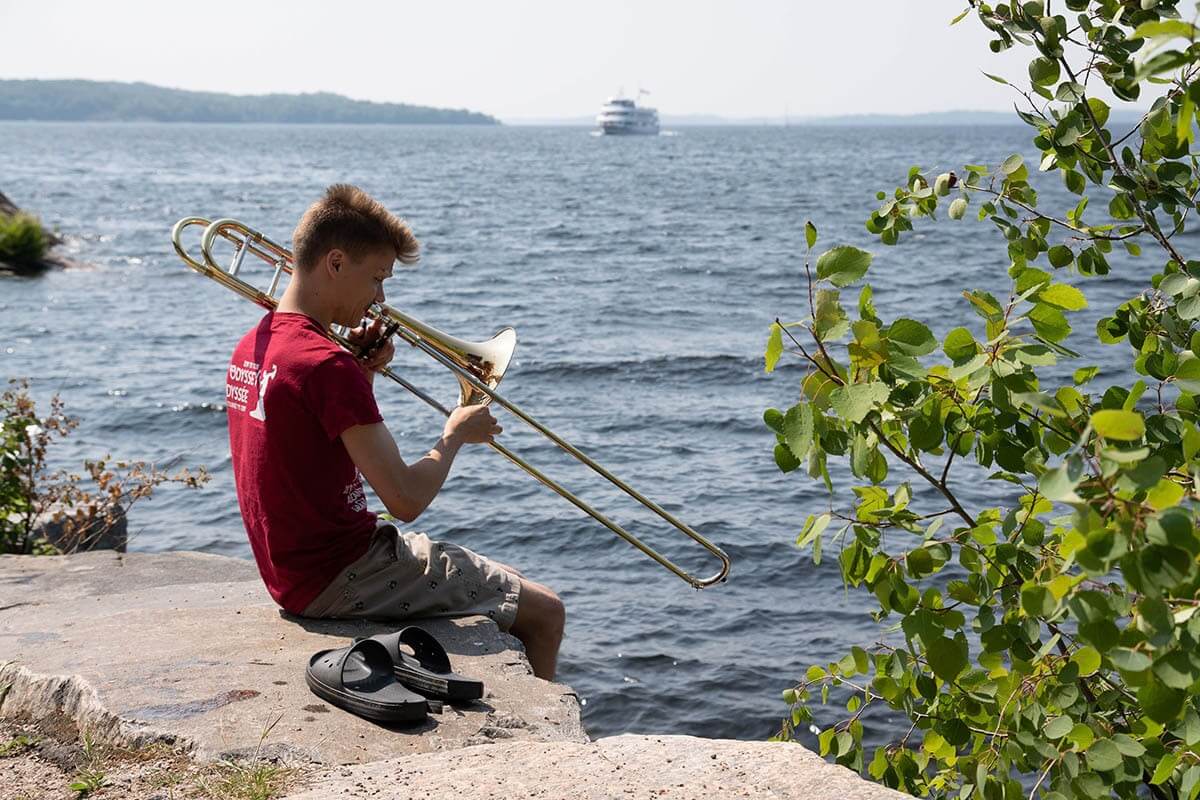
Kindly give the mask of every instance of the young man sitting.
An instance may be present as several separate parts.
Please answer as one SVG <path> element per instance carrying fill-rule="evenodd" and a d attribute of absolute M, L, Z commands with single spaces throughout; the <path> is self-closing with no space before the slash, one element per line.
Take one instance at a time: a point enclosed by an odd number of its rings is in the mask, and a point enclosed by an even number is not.
<path fill-rule="evenodd" d="M 373 393 L 373 375 L 395 355 L 391 341 L 379 341 L 382 326 L 360 327 L 370 304 L 385 301 L 383 286 L 397 260 L 410 265 L 418 259 L 418 243 L 406 224 L 357 187 L 335 184 L 305 212 L 292 236 L 296 270 L 275 311 L 267 314 L 236 346 L 227 374 L 227 407 L 232 458 L 240 508 L 256 562 L 269 593 L 287 611 L 309 617 L 399 619 L 429 616 L 487 615 L 523 642 L 536 676 L 552 680 L 565 619 L 564 605 L 553 591 L 510 568 L 457 545 L 433 541 L 423 534 L 403 533 L 368 510 L 362 482 L 364 476 L 391 515 L 407 523 L 415 520 L 437 495 L 462 445 L 488 442 L 502 430 L 486 406 L 457 407 L 447 419 L 440 439 L 421 459 L 407 465 L 382 420 Z M 355 328 L 350 339 L 369 350 L 366 358 L 356 358 L 324 335 L 334 323 Z"/>

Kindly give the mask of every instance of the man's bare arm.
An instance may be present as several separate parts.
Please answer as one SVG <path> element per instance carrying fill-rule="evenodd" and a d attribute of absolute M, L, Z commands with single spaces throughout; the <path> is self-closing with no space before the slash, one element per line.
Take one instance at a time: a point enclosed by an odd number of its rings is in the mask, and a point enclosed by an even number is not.
<path fill-rule="evenodd" d="M 392 515 L 406 522 L 412 522 L 428 507 L 442 487 L 455 457 L 463 444 L 489 441 L 502 430 L 485 406 L 468 406 L 455 409 L 447 420 L 442 436 L 424 457 L 410 465 L 404 462 L 394 439 L 383 422 L 351 427 L 341 434 L 341 438 L 352 460 Z"/>

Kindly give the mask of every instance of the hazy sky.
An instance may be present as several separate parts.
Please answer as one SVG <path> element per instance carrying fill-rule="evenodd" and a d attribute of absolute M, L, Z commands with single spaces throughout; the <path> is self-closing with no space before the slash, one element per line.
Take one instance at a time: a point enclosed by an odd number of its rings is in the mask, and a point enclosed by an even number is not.
<path fill-rule="evenodd" d="M 834 3 L 798 0 L 656 2 L 652 0 L 473 2 L 367 2 L 360 0 L 273 2 L 207 0 L 203 3 L 39 0 L 0 0 L 0 78 L 75 78 L 149 82 L 173 87 L 239 93 L 330 91 L 356 98 L 478 110 L 504 118 L 592 115 L 604 99 L 621 88 L 651 90 L 649 102 L 665 114 L 713 114 L 735 117 L 1011 108 L 1012 91 L 981 76 L 980 70 L 1023 77 L 1025 53 L 991 55 L 983 27 L 971 16 L 952 28 L 947 23 L 967 6 L 965 0 L 863 0 Z"/>

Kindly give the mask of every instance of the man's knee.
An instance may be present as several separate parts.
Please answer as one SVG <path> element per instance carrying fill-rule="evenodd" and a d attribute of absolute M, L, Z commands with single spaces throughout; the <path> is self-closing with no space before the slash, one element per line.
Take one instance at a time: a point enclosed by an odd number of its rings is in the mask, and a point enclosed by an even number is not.
<path fill-rule="evenodd" d="M 557 594 L 545 586 L 522 578 L 521 597 L 518 605 L 517 626 L 527 631 L 536 631 L 542 635 L 551 636 L 561 639 L 565 625 L 565 606 Z"/>

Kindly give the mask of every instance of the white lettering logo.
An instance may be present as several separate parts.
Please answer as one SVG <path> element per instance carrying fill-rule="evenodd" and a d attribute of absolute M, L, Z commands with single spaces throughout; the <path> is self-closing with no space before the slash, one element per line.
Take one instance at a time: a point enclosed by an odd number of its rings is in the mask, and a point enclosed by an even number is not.
<path fill-rule="evenodd" d="M 273 365 L 269 373 L 264 369 L 260 374 L 258 383 L 259 395 L 257 406 L 253 410 L 249 412 L 249 417 L 262 421 L 266 420 L 264 405 L 265 393 L 269 382 L 277 373 L 277 365 Z"/>
<path fill-rule="evenodd" d="M 226 404 L 230 409 L 235 411 L 246 412 L 250 389 L 257 386 L 259 374 L 259 364 L 245 359 L 241 365 L 231 363 L 227 371 Z"/>
<path fill-rule="evenodd" d="M 355 480 L 343 489 L 343 493 L 347 507 L 354 512 L 361 512 L 367 508 L 367 501 L 361 480 L 361 473 L 356 473 Z"/>

